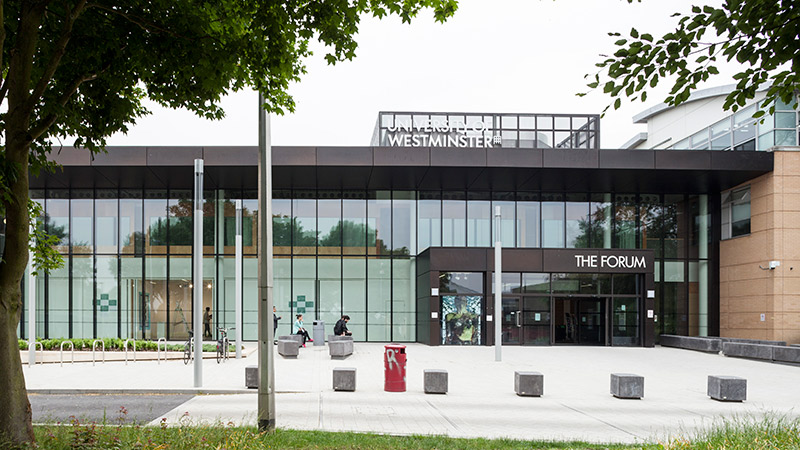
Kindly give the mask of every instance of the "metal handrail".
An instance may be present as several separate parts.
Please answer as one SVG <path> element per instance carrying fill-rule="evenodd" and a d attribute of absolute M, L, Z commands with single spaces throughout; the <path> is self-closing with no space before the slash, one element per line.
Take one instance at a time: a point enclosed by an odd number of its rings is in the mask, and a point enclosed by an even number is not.
<path fill-rule="evenodd" d="M 71 351 L 71 363 L 74 364 L 74 345 L 72 341 L 66 340 L 67 341 L 62 341 L 60 345 L 60 363 L 63 368 L 63 354 L 64 346 L 65 344 L 69 344 Z"/>
<path fill-rule="evenodd" d="M 93 367 L 95 364 L 95 355 L 96 345 L 99 341 L 102 345 L 102 362 L 105 363 L 105 345 L 104 341 L 100 339 L 97 339 L 93 341 L 92 350 L 92 357 Z"/>
<path fill-rule="evenodd" d="M 35 351 L 36 346 L 38 346 L 40 350 L 41 354 L 41 359 L 39 363 L 43 365 L 44 354 L 43 345 L 40 341 L 35 341 L 34 344 L 34 364 L 36 364 L 36 359 L 35 355 L 36 349 Z"/>
<path fill-rule="evenodd" d="M 166 363 L 167 349 L 167 344 L 166 339 L 162 337 L 157 340 L 157 361 L 160 365 L 161 345 L 163 341 L 164 349 L 164 359 Z"/>
<path fill-rule="evenodd" d="M 131 338 L 124 340 L 125 363 L 127 366 L 128 362 L 128 346 L 129 342 L 132 342 L 133 350 L 133 361 L 136 362 L 136 343 L 135 339 Z"/>

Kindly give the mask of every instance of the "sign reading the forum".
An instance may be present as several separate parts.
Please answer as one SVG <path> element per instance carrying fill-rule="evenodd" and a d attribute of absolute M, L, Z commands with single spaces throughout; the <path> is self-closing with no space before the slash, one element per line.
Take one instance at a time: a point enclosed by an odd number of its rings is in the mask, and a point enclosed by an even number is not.
<path fill-rule="evenodd" d="M 574 255 L 576 262 L 577 268 L 608 269 L 641 269 L 645 270 L 647 268 L 645 256 L 639 255 Z"/>
<path fill-rule="evenodd" d="M 503 143 L 500 136 L 484 135 L 487 128 L 483 122 L 478 121 L 469 125 L 456 121 L 430 121 L 412 124 L 398 124 L 385 128 L 388 132 L 386 138 L 390 147 L 426 147 L 487 148 Z"/>

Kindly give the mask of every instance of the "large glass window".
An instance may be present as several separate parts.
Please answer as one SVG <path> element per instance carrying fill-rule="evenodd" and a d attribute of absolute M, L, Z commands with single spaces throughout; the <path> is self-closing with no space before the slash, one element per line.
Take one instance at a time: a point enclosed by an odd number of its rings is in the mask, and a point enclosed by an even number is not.
<path fill-rule="evenodd" d="M 96 253 L 109 253 L 116 254 L 118 250 L 118 233 L 119 229 L 117 225 L 118 209 L 118 205 L 117 192 L 110 190 L 97 190 L 97 197 L 95 201 L 96 221 Z"/>
<path fill-rule="evenodd" d="M 97 282 L 96 289 L 95 305 L 97 317 L 97 333 L 98 337 L 113 337 L 118 336 L 118 330 L 117 326 L 119 309 L 118 286 L 117 278 L 118 270 L 118 260 L 117 256 L 97 256 L 96 261 L 96 277 Z"/>
<path fill-rule="evenodd" d="M 495 211 L 499 206 L 501 217 L 500 223 L 501 233 L 501 243 L 503 247 L 515 247 L 516 235 L 516 221 L 514 193 L 508 192 L 493 192 L 492 211 L 492 218 Z M 492 227 L 492 243 L 496 242 L 497 238 L 497 232 L 496 227 Z"/>
<path fill-rule="evenodd" d="M 192 260 L 192 256 L 172 256 L 169 261 L 169 290 L 170 312 L 169 330 L 171 339 L 188 339 L 188 331 L 193 329 L 192 311 L 193 307 L 193 289 L 194 291 Z M 166 299 L 161 297 L 161 289 L 156 291 L 155 298 L 151 298 L 151 304 L 159 305 Z M 152 286 L 162 286 L 166 281 L 152 279 L 147 282 Z M 151 264 L 150 268 L 160 268 L 161 263 Z"/>
<path fill-rule="evenodd" d="M 540 247 L 540 204 L 538 194 L 532 193 L 518 193 L 517 197 L 516 214 L 518 219 L 517 238 L 518 246 L 524 248 L 535 248 Z M 504 235 L 504 242 L 506 241 Z"/>
<path fill-rule="evenodd" d="M 442 203 L 442 224 L 443 228 L 442 237 L 442 245 L 446 247 L 462 247 L 466 246 L 466 195 L 462 192 L 444 192 Z"/>
<path fill-rule="evenodd" d="M 636 201 L 636 194 L 619 194 L 615 196 L 614 212 L 615 210 L 614 223 L 614 248 L 624 248 L 631 249 L 636 248 L 637 214 Z"/>
<path fill-rule="evenodd" d="M 59 253 L 69 253 L 70 222 L 70 211 L 69 213 L 70 203 L 68 197 L 69 192 L 65 190 L 47 190 L 46 208 L 45 225 L 47 231 L 51 236 L 55 236 L 58 240 L 54 247 Z"/>
<path fill-rule="evenodd" d="M 72 280 L 73 318 L 73 337 L 84 338 L 91 338 L 96 337 L 94 331 L 94 312 L 93 305 L 94 301 L 93 282 L 93 259 L 91 255 L 73 255 L 71 268 Z M 51 292 L 57 299 L 59 295 L 55 292 Z"/>
<path fill-rule="evenodd" d="M 416 312 L 415 301 L 415 258 L 395 258 L 392 263 L 392 335 L 391 340 L 394 342 L 410 342 L 416 340 L 416 335 L 415 331 L 416 321 L 415 316 Z"/>
<path fill-rule="evenodd" d="M 93 232 L 94 228 L 93 191 L 89 190 L 73 190 L 70 208 L 71 222 L 71 244 L 73 253 L 92 253 L 94 246 L 94 237 Z"/>
<path fill-rule="evenodd" d="M 491 246 L 491 203 L 487 193 L 482 193 L 468 192 L 467 215 L 467 246 L 472 247 L 487 247 Z"/>
<path fill-rule="evenodd" d="M 591 227 L 590 214 L 590 205 L 587 194 L 567 194 L 566 199 L 566 248 L 589 248 L 589 243 L 587 237 Z"/>
<path fill-rule="evenodd" d="M 168 238 L 169 252 L 173 254 L 191 254 L 192 252 L 194 231 L 193 224 L 194 209 L 193 194 L 192 190 L 174 190 L 169 192 L 170 196 L 168 203 L 168 227 L 167 234 Z"/>
<path fill-rule="evenodd" d="M 308 192 L 294 191 L 295 198 L 292 202 L 292 206 L 293 222 L 292 226 L 293 254 L 316 254 L 317 236 L 318 236 L 316 219 L 317 213 L 315 196 L 314 192 Z"/>
<path fill-rule="evenodd" d="M 47 331 L 47 337 L 52 338 L 59 338 L 78 337 L 70 335 L 69 284 L 69 264 L 66 260 L 63 266 L 55 270 L 51 270 L 47 276 L 48 285 L 47 318 L 48 316 Z"/>
<path fill-rule="evenodd" d="M 368 314 L 368 339 L 371 341 L 387 341 L 391 340 L 390 330 L 391 312 L 391 277 L 392 273 L 391 268 L 392 259 L 370 257 L 367 261 Z"/>
<path fill-rule="evenodd" d="M 316 257 L 296 256 L 292 260 L 292 296 L 290 306 L 293 312 L 291 319 L 292 324 L 296 319 L 296 314 L 304 314 L 304 327 L 310 329 L 311 322 L 316 318 L 317 298 L 317 294 L 319 290 L 317 274 Z"/>
<path fill-rule="evenodd" d="M 121 253 L 126 254 L 134 254 L 141 255 L 144 250 L 143 215 L 143 207 L 142 192 L 134 190 L 121 190 L 119 204 L 120 215 L 119 226 L 119 234 L 121 241 Z"/>
<path fill-rule="evenodd" d="M 392 240 L 392 222 L 391 195 L 390 191 L 378 191 L 374 192 L 370 192 L 367 204 L 367 246 L 369 254 L 388 255 Z"/>
<path fill-rule="evenodd" d="M 123 256 L 121 260 L 120 297 L 119 306 L 121 309 L 121 320 L 122 338 L 141 338 L 141 304 L 143 300 L 142 275 L 143 266 L 141 257 Z"/>
<path fill-rule="evenodd" d="M 293 229 L 297 223 L 295 219 L 293 219 L 291 210 L 292 206 L 291 193 L 283 191 L 275 191 L 272 203 L 273 229 L 273 248 L 274 254 L 290 254 L 291 250 Z"/>
<path fill-rule="evenodd" d="M 332 255 L 341 253 L 342 233 L 341 203 L 338 192 L 319 192 L 320 198 L 317 203 L 317 211 L 318 217 L 317 221 L 319 230 L 319 254 Z"/>
<path fill-rule="evenodd" d="M 392 247 L 392 253 L 395 255 L 416 255 L 416 194 L 412 191 L 395 191 L 393 194 L 393 203 L 392 220 L 393 224 Z"/>
<path fill-rule="evenodd" d="M 728 239 L 734 237 L 750 234 L 750 185 L 746 187 L 734 190 L 724 192 L 722 195 L 722 239 Z"/>
<path fill-rule="evenodd" d="M 144 226 L 146 230 L 145 245 L 145 251 L 149 254 L 166 254 L 167 246 L 167 206 L 166 191 L 150 190 L 152 191 L 145 191 L 144 208 Z"/>
<path fill-rule="evenodd" d="M 563 196 L 559 194 L 544 194 L 542 198 L 542 247 L 547 248 L 564 248 L 565 223 L 565 204 L 563 201 Z"/>
<path fill-rule="evenodd" d="M 418 224 L 418 251 L 421 252 L 430 247 L 441 247 L 441 193 L 434 191 L 422 191 L 418 193 L 418 209 L 419 213 Z"/>
<path fill-rule="evenodd" d="M 613 215 L 612 194 L 593 194 L 591 197 L 591 211 L 589 231 L 585 234 L 585 238 L 578 239 L 587 239 L 589 243 L 588 247 L 595 248 L 612 248 L 612 221 Z"/>
<path fill-rule="evenodd" d="M 324 321 L 330 330 L 342 314 L 342 266 L 341 257 L 319 257 L 318 262 L 319 296 L 319 315 L 317 319 Z M 306 320 L 310 321 L 313 315 L 309 315 Z"/>
<path fill-rule="evenodd" d="M 639 198 L 639 209 L 640 225 L 639 248 L 654 250 L 656 259 L 662 257 L 661 240 L 665 232 L 664 228 L 665 224 L 659 195 L 653 194 L 641 194 Z"/>
<path fill-rule="evenodd" d="M 345 192 L 342 206 L 343 212 L 343 253 L 351 255 L 364 255 L 366 252 L 367 228 L 366 219 L 366 192 L 356 191 L 358 192 Z"/>
<path fill-rule="evenodd" d="M 343 314 L 349 315 L 351 319 L 348 325 L 348 329 L 353 333 L 354 339 L 364 341 L 367 337 L 366 333 L 367 313 L 366 291 L 367 283 L 366 258 L 362 257 L 344 257 L 342 263 Z"/>

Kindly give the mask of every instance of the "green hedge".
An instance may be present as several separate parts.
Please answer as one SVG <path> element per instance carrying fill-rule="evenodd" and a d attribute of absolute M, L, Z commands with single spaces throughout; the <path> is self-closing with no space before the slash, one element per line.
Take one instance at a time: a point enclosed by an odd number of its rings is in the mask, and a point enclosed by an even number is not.
<path fill-rule="evenodd" d="M 68 341 L 72 342 L 76 351 L 91 351 L 94 339 L 77 338 L 73 339 L 55 338 L 57 339 L 42 339 L 38 341 L 42 343 L 44 350 L 60 350 L 62 342 Z M 104 338 L 100 339 L 104 342 L 106 351 L 123 351 L 125 339 L 117 338 Z M 157 351 L 157 341 L 145 340 L 136 340 L 136 351 Z M 185 346 L 182 344 L 167 344 L 167 349 L 171 351 L 183 351 Z M 203 344 L 203 352 L 216 352 L 216 343 L 213 344 Z M 19 340 L 19 350 L 28 350 L 28 342 L 24 340 Z M 231 345 L 229 351 L 235 352 L 235 345 Z M 69 349 L 69 346 L 65 346 L 65 350 Z"/>

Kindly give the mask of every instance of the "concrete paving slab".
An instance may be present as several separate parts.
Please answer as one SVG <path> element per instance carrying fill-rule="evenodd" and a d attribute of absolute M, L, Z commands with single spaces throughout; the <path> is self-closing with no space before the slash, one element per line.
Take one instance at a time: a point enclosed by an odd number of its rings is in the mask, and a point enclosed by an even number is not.
<path fill-rule="evenodd" d="M 354 353 L 347 361 L 347 366 L 358 368 L 358 390 L 354 392 L 333 392 L 330 381 L 332 370 L 343 362 L 329 359 L 327 347 L 306 347 L 296 360 L 275 359 L 277 423 L 279 427 L 314 430 L 374 432 L 396 434 L 437 434 L 461 437 L 570 440 L 577 439 L 593 442 L 651 442 L 708 425 L 722 417 L 773 412 L 797 418 L 800 393 L 796 388 L 800 367 L 747 360 L 672 348 L 545 347 L 503 347 L 503 362 L 495 362 L 493 347 L 433 347 L 407 343 L 407 393 L 383 392 L 383 344 L 356 343 Z M 193 367 L 172 361 L 158 365 L 154 362 L 65 365 L 42 365 L 24 368 L 28 389 L 97 389 L 122 392 L 132 389 L 159 391 L 186 390 L 192 393 Z M 197 396 L 162 415 L 170 422 L 256 424 L 257 396 L 253 393 Z M 204 360 L 204 392 L 243 392 L 245 366 L 254 363 L 253 357 L 219 364 Z M 706 387 L 708 374 L 732 375 L 748 378 L 748 400 L 742 403 L 720 403 L 707 398 Z M 621 400 L 610 396 L 608 381 L 611 372 L 631 372 L 645 376 L 645 397 L 640 400 Z M 542 372 L 545 377 L 545 394 L 542 398 L 519 397 L 514 392 L 514 370 Z M 449 388 L 447 396 L 430 396 L 423 393 L 423 369 L 448 369 Z"/>

